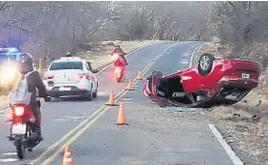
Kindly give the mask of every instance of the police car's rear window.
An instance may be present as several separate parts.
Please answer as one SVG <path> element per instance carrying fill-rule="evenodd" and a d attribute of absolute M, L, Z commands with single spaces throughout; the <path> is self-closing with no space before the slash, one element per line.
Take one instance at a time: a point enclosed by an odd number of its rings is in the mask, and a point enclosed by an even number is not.
<path fill-rule="evenodd" d="M 54 70 L 69 69 L 83 69 L 83 63 L 79 61 L 68 61 L 66 62 L 53 62 L 51 65 L 50 70 Z"/>

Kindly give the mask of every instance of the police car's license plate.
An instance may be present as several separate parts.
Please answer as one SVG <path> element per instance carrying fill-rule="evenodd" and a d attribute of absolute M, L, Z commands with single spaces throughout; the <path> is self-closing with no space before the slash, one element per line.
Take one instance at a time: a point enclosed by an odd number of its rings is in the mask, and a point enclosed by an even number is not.
<path fill-rule="evenodd" d="M 250 77 L 250 74 L 246 73 L 242 73 L 242 78 L 247 79 L 251 78 Z"/>
<path fill-rule="evenodd" d="M 26 133 L 26 124 L 13 124 L 12 127 L 12 134 L 14 134 L 19 135 L 17 134 L 22 135 Z"/>

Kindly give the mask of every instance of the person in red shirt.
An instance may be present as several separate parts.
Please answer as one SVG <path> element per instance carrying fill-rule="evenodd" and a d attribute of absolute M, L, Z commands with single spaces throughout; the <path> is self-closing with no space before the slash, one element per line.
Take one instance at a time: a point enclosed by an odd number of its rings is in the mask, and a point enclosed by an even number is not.
<path fill-rule="evenodd" d="M 115 48 L 111 54 L 112 55 L 115 53 L 119 54 L 124 60 L 127 66 L 128 64 L 128 63 L 124 55 L 127 54 L 121 49 L 120 45 L 116 45 Z"/>

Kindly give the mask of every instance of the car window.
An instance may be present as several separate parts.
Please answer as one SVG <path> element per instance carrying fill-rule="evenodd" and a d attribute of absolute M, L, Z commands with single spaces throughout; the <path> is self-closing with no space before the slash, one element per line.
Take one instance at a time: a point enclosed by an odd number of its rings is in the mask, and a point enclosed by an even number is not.
<path fill-rule="evenodd" d="M 69 69 L 83 69 L 83 63 L 80 61 L 65 61 L 63 62 L 53 62 L 51 65 L 50 70 L 54 70 Z"/>

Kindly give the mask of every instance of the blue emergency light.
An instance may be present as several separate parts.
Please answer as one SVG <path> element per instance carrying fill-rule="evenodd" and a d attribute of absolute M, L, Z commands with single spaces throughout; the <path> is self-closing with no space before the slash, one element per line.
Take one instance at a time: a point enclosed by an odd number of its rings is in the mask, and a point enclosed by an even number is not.
<path fill-rule="evenodd" d="M 0 62 L 11 61 L 9 60 L 14 61 L 18 60 L 17 59 L 17 55 L 20 53 L 19 49 L 18 49 L 14 47 L 10 47 L 8 48 L 0 48 Z"/>
<path fill-rule="evenodd" d="M 15 55 L 21 52 L 16 48 L 12 47 L 10 48 L 0 48 L 0 54 L 4 55 L 8 55 L 6 56 L 11 55 Z"/>

